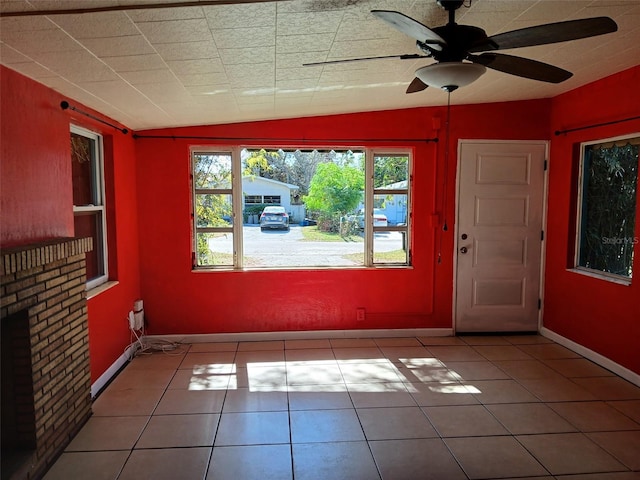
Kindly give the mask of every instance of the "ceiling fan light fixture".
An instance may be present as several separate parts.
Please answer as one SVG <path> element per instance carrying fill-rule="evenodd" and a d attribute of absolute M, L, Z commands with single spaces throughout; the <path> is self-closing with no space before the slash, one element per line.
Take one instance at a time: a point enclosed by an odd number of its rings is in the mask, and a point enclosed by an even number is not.
<path fill-rule="evenodd" d="M 441 88 L 447 91 L 452 91 L 469 84 L 476 80 L 486 72 L 486 67 L 480 64 L 463 62 L 441 62 L 433 64 L 417 69 L 414 75 L 424 83 L 429 86 Z"/>

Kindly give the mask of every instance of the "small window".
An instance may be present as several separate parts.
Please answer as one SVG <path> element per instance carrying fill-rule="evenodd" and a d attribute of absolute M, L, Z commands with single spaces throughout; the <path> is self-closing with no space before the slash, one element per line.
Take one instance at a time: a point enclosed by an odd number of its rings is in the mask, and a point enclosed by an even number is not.
<path fill-rule="evenodd" d="M 640 136 L 587 143 L 581 144 L 581 153 L 576 260 L 576 267 L 590 272 L 625 281 L 631 281 L 634 250 L 639 240 L 635 234 L 636 198 L 638 183 L 638 153 L 640 142 Z"/>
<path fill-rule="evenodd" d="M 281 196 L 277 195 L 265 195 L 264 197 L 263 204 L 280 205 L 281 203 Z"/>
<path fill-rule="evenodd" d="M 86 264 L 87 290 L 108 281 L 107 244 L 104 191 L 103 145 L 102 136 L 79 127 L 71 126 L 71 153 L 73 196 L 74 225 L 75 237 L 91 237 L 93 241 L 93 250 L 86 253 Z"/>
<path fill-rule="evenodd" d="M 245 195 L 245 204 L 261 204 L 262 202 L 262 196 L 260 195 Z"/>

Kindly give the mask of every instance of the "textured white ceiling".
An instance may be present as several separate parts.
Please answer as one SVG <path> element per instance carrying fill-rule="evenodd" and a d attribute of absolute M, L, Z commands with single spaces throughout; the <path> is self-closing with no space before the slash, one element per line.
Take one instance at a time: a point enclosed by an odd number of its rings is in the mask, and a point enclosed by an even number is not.
<path fill-rule="evenodd" d="M 388 26 L 369 13 L 373 9 L 397 10 L 433 28 L 447 23 L 447 14 L 432 0 L 285 0 L 268 2 L 41 16 L 0 18 L 0 59 L 1 63 L 119 121 L 135 130 L 160 127 L 223 123 L 446 104 L 446 92 L 432 88 L 409 95 L 404 93 L 417 68 L 433 62 L 429 60 L 381 60 L 334 65 L 303 67 L 303 63 L 359 57 L 416 53 L 415 41 Z M 595 16 L 609 16 L 617 22 L 619 30 L 613 34 L 558 44 L 503 51 L 557 65 L 575 74 L 569 81 L 554 85 L 521 78 L 490 70 L 476 82 L 453 93 L 451 103 L 466 104 L 551 97 L 640 63 L 640 0 L 468 0 L 456 13 L 456 23 L 479 26 L 489 35 L 534 25 Z M 0 7 L 3 12 L 159 3 L 170 0 L 1 0 Z"/>

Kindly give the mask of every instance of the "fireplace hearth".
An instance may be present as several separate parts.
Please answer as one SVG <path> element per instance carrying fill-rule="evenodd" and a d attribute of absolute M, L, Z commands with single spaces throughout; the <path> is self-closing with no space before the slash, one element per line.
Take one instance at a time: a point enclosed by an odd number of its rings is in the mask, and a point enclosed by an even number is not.
<path fill-rule="evenodd" d="M 37 244 L 3 249 L 0 258 L 0 319 L 2 332 L 2 479 L 31 480 L 40 478 L 91 415 L 91 404 L 86 295 L 85 289 L 86 275 L 85 253 L 92 249 L 92 240 L 88 238 L 63 238 Z"/>

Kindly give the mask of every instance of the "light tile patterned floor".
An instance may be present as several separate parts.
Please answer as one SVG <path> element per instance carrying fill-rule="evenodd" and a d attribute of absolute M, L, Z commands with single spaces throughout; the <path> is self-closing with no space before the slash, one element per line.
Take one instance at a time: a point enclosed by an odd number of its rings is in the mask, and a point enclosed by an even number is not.
<path fill-rule="evenodd" d="M 253 480 L 390 480 L 523 478 L 581 480 L 640 480 L 640 389 L 565 348 L 540 336 L 468 336 L 464 337 L 305 340 L 181 345 L 177 351 L 139 356 L 131 362 L 93 403 L 93 416 L 46 475 L 45 480 Z"/>

